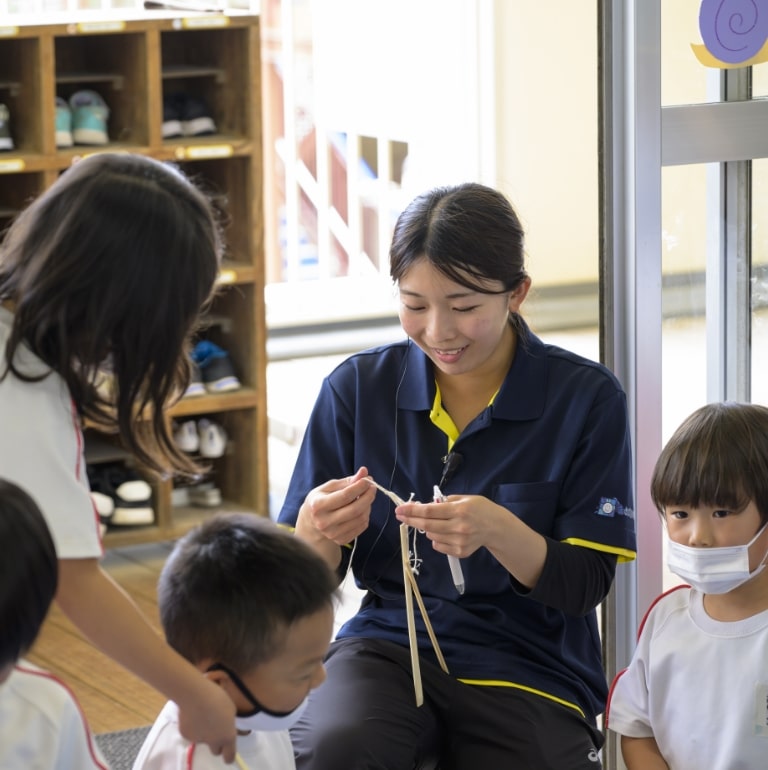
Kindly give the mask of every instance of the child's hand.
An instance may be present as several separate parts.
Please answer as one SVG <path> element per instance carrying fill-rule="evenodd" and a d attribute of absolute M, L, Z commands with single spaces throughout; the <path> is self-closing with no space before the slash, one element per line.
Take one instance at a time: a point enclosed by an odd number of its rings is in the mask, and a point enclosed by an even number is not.
<path fill-rule="evenodd" d="M 223 689 L 206 678 L 198 675 L 201 688 L 193 698 L 189 698 L 183 703 L 177 703 L 179 710 L 179 730 L 183 737 L 192 742 L 207 744 L 213 755 L 220 755 L 227 764 L 235 761 L 236 747 L 235 705 Z"/>

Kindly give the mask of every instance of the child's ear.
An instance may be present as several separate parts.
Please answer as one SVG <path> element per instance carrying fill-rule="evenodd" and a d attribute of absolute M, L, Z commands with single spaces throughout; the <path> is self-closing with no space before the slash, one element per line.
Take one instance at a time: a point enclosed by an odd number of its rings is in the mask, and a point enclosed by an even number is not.
<path fill-rule="evenodd" d="M 208 670 L 213 663 L 213 661 L 203 661 L 196 666 L 201 670 L 204 676 L 211 681 L 220 686 L 229 681 L 229 676 L 225 671 L 220 669 Z"/>

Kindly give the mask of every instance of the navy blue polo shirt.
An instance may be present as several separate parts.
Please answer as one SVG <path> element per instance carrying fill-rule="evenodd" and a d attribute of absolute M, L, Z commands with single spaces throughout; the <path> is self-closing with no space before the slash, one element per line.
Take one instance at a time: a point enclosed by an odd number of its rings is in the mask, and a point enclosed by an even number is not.
<path fill-rule="evenodd" d="M 622 561 L 635 558 L 630 439 L 625 393 L 607 368 L 556 346 L 546 345 L 527 329 L 520 335 L 513 363 L 494 401 L 461 432 L 451 449 L 464 459 L 442 489 L 445 494 L 480 494 L 508 509 L 533 529 L 550 538 L 614 554 Z M 435 552 L 424 535 L 415 534 L 419 588 L 449 670 L 453 676 L 473 684 L 520 687 L 578 709 L 590 720 L 603 710 L 607 693 L 595 612 L 576 617 L 544 605 L 516 591 L 511 576 L 484 547 L 462 561 L 466 590 L 460 597 L 452 581 L 446 555 Z M 279 521 L 293 526 L 307 492 L 326 481 L 351 475 L 364 464 L 373 478 L 405 499 L 432 500 L 433 485 L 439 482 L 448 445 L 447 435 L 430 418 L 436 391 L 432 363 L 416 345 L 406 341 L 357 353 L 342 363 L 324 380 L 306 431 Z M 359 610 L 340 630 L 337 637 L 373 637 L 408 646 L 399 529 L 392 502 L 380 493 L 373 503 L 370 524 L 352 549 L 344 549 L 359 587 L 368 591 Z M 426 628 L 416 609 L 420 654 L 435 660 Z"/>

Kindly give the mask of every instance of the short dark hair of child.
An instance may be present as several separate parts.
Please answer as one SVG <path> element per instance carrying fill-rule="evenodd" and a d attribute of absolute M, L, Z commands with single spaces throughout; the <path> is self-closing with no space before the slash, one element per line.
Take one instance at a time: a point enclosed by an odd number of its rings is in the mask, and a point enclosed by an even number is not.
<path fill-rule="evenodd" d="M 321 557 L 304 542 L 270 520 L 254 514 L 218 514 L 184 536 L 177 542 L 161 572 L 158 587 L 158 600 L 161 622 L 169 645 L 195 665 L 207 659 L 223 663 L 238 672 L 245 672 L 270 659 L 279 651 L 289 627 L 297 621 L 333 604 L 336 593 L 336 577 Z"/>
<path fill-rule="evenodd" d="M 58 583 L 58 561 L 55 546 L 46 522 L 38 506 L 29 494 L 12 482 L 0 478 L 0 630 L 0 668 L 14 663 L 27 652 L 34 642 L 55 595 Z"/>
<path fill-rule="evenodd" d="M 742 511 L 750 501 L 754 502 L 764 523 L 768 520 L 768 408 L 763 406 L 729 401 L 709 404 L 692 413 L 676 430 L 662 451 L 656 463 L 651 482 L 651 497 L 658 510 L 663 514 L 665 506 L 675 504 L 697 507 L 702 505 L 723 506 L 734 511 Z"/>

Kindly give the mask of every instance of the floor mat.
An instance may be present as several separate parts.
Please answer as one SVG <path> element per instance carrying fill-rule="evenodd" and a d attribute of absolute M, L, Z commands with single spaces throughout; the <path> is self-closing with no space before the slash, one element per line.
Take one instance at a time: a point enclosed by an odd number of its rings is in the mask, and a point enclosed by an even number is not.
<path fill-rule="evenodd" d="M 94 736 L 97 744 L 112 770 L 130 770 L 149 730 L 150 726 L 99 734 Z"/>

